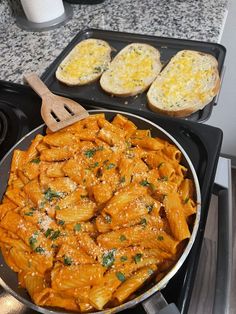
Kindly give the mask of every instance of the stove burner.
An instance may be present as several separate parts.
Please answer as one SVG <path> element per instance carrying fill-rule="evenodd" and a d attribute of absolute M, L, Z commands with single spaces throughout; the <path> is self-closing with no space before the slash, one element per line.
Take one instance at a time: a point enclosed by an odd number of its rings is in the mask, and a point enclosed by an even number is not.
<path fill-rule="evenodd" d="M 13 106 L 9 103 L 5 101 L 0 99 L 0 146 L 1 144 L 0 153 L 0 160 L 10 148 L 25 134 L 28 133 L 29 129 L 27 125 L 27 118 L 23 111 L 20 110 L 20 109 Z"/>
<path fill-rule="evenodd" d="M 8 124 L 6 115 L 1 111 L 0 112 L 0 145 L 3 142 L 6 136 L 8 127 Z"/>

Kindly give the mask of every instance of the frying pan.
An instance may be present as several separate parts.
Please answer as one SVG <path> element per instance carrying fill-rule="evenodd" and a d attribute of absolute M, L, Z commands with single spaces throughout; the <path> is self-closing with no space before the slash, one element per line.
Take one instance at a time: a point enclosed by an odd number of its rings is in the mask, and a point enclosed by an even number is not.
<path fill-rule="evenodd" d="M 112 120 L 117 113 L 121 114 L 136 124 L 139 129 L 150 129 L 153 137 L 159 137 L 177 146 L 182 153 L 183 157 L 181 163 L 188 168 L 188 177 L 194 181 L 195 187 L 195 194 L 197 205 L 197 210 L 194 222 L 193 224 L 191 236 L 181 256 L 177 262 L 169 271 L 162 280 L 157 283 L 150 283 L 145 289 L 141 291 L 137 297 L 120 305 L 113 308 L 93 313 L 106 314 L 116 313 L 123 310 L 136 306 L 138 303 L 142 302 L 146 311 L 149 311 L 148 301 L 153 294 L 156 300 L 161 297 L 160 290 L 164 288 L 172 277 L 176 274 L 186 259 L 195 240 L 199 224 L 201 205 L 201 198 L 200 189 L 196 173 L 191 161 L 187 154 L 178 142 L 167 132 L 165 130 L 154 123 L 144 118 L 130 113 L 120 111 L 108 110 L 89 110 L 90 114 L 97 113 L 105 113 L 105 115 L 108 120 Z M 18 286 L 17 274 L 10 269 L 5 262 L 1 253 L 0 254 L 0 283 L 5 290 L 27 306 L 41 313 L 50 314 L 72 313 L 72 312 L 54 308 L 41 307 L 34 304 L 31 299 L 26 290 Z M 26 135 L 5 155 L 0 164 L 0 176 L 1 180 L 0 191 L 0 199 L 1 199 L 6 189 L 8 180 L 11 161 L 14 149 L 26 150 L 29 146 L 34 137 L 38 134 L 45 134 L 45 125 L 41 125 Z M 169 312 L 165 311 L 165 313 L 178 313 L 177 308 L 171 308 Z"/>

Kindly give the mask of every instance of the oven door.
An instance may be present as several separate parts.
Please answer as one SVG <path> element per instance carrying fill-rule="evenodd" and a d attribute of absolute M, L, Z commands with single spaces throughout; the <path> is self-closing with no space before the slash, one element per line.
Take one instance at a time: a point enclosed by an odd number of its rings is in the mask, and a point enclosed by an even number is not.
<path fill-rule="evenodd" d="M 231 172 L 231 163 L 229 159 L 220 157 L 219 160 L 215 179 L 213 195 L 212 195 L 204 237 L 195 280 L 189 307 L 185 306 L 182 314 L 190 313 L 195 314 L 209 313 L 218 314 L 225 314 L 229 313 L 232 258 L 232 195 Z M 173 314 L 177 313 L 177 307 L 173 304 L 168 304 L 163 297 L 161 293 L 157 293 L 147 300 L 143 302 L 143 307 L 148 314 Z M 0 286 L 0 302 L 1 314 L 32 314 L 34 311 L 28 308 L 6 292 Z"/>

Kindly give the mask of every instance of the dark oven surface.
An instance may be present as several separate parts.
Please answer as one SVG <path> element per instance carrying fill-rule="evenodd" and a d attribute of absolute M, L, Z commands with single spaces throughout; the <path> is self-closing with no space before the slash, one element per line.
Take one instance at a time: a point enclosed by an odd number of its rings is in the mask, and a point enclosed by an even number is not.
<path fill-rule="evenodd" d="M 169 303 L 174 302 L 178 307 L 182 313 L 187 313 L 190 298 L 201 248 L 201 244 L 203 237 L 210 199 L 222 140 L 222 134 L 221 130 L 213 127 L 189 121 L 171 118 L 166 118 L 158 116 L 152 113 L 136 111 L 135 113 L 148 119 L 161 126 L 168 132 L 182 145 L 192 162 L 197 173 L 201 190 L 202 200 L 202 208 L 199 229 L 194 245 L 187 259 L 181 268 L 162 291 L 166 299 Z M 41 100 L 29 87 L 2 81 L 0 81 L 0 111 L 6 115 L 8 127 L 6 134 L 4 133 L 4 139 L 0 141 L 0 160 L 10 147 L 15 143 L 24 135 L 42 123 L 40 112 L 40 108 Z M 127 310 L 121 313 L 145 313 L 140 305 L 132 309 Z M 2 123 L 1 124 L 1 132 L 6 132 Z M 91 106 L 83 105 L 88 109 L 93 109 Z M 26 307 L 24 313 L 28 313 Z M 10 114 L 11 110 L 15 114 Z M 29 313 L 34 313 L 31 309 Z"/>
<path fill-rule="evenodd" d="M 151 112 L 147 105 L 146 91 L 134 97 L 112 97 L 104 92 L 99 85 L 99 81 L 83 86 L 68 86 L 58 81 L 55 76 L 56 69 L 69 52 L 81 41 L 88 38 L 95 38 L 107 41 L 113 49 L 112 54 L 112 59 L 122 48 L 131 43 L 137 42 L 149 44 L 155 47 L 160 51 L 162 64 L 165 65 L 169 62 L 170 58 L 179 51 L 184 49 L 201 51 L 202 52 L 211 54 L 217 59 L 219 72 L 221 74 L 225 56 L 225 48 L 219 44 L 179 39 L 168 38 L 144 35 L 128 33 L 109 31 L 94 29 L 85 29 L 77 34 L 74 38 L 43 74 L 42 79 L 46 84 L 50 90 L 64 96 L 70 97 L 87 104 L 95 104 L 110 109 L 137 112 L 137 109 L 141 113 L 147 113 Z M 215 97 L 207 106 L 186 118 L 188 120 L 202 122 L 209 119 L 215 102 Z"/>

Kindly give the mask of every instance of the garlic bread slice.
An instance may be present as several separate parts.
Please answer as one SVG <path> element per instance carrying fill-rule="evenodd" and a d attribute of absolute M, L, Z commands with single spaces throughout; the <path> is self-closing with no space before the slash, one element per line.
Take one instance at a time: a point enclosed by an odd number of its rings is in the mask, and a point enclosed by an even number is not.
<path fill-rule="evenodd" d="M 218 70 L 218 62 L 212 55 L 196 51 L 187 50 L 180 51 L 174 56 L 152 84 L 147 94 L 148 104 L 152 111 L 159 112 L 170 116 L 183 117 L 187 116 L 203 108 L 212 101 L 218 92 L 220 87 L 220 80 Z"/>
<path fill-rule="evenodd" d="M 65 58 L 58 67 L 56 73 L 56 78 L 60 81 L 68 85 L 84 85 L 96 81 L 107 68 L 111 60 L 111 48 L 109 44 L 105 41 L 98 39 L 91 38 L 82 41 L 75 46 Z"/>
<path fill-rule="evenodd" d="M 146 90 L 157 76 L 161 69 L 160 54 L 158 50 L 150 45 L 141 43 L 133 43 L 128 45 L 119 52 L 112 61 L 109 66 L 108 70 L 103 73 L 100 80 L 100 83 L 103 90 L 110 94 L 123 97 L 128 96 L 133 96 L 141 93 Z"/>

